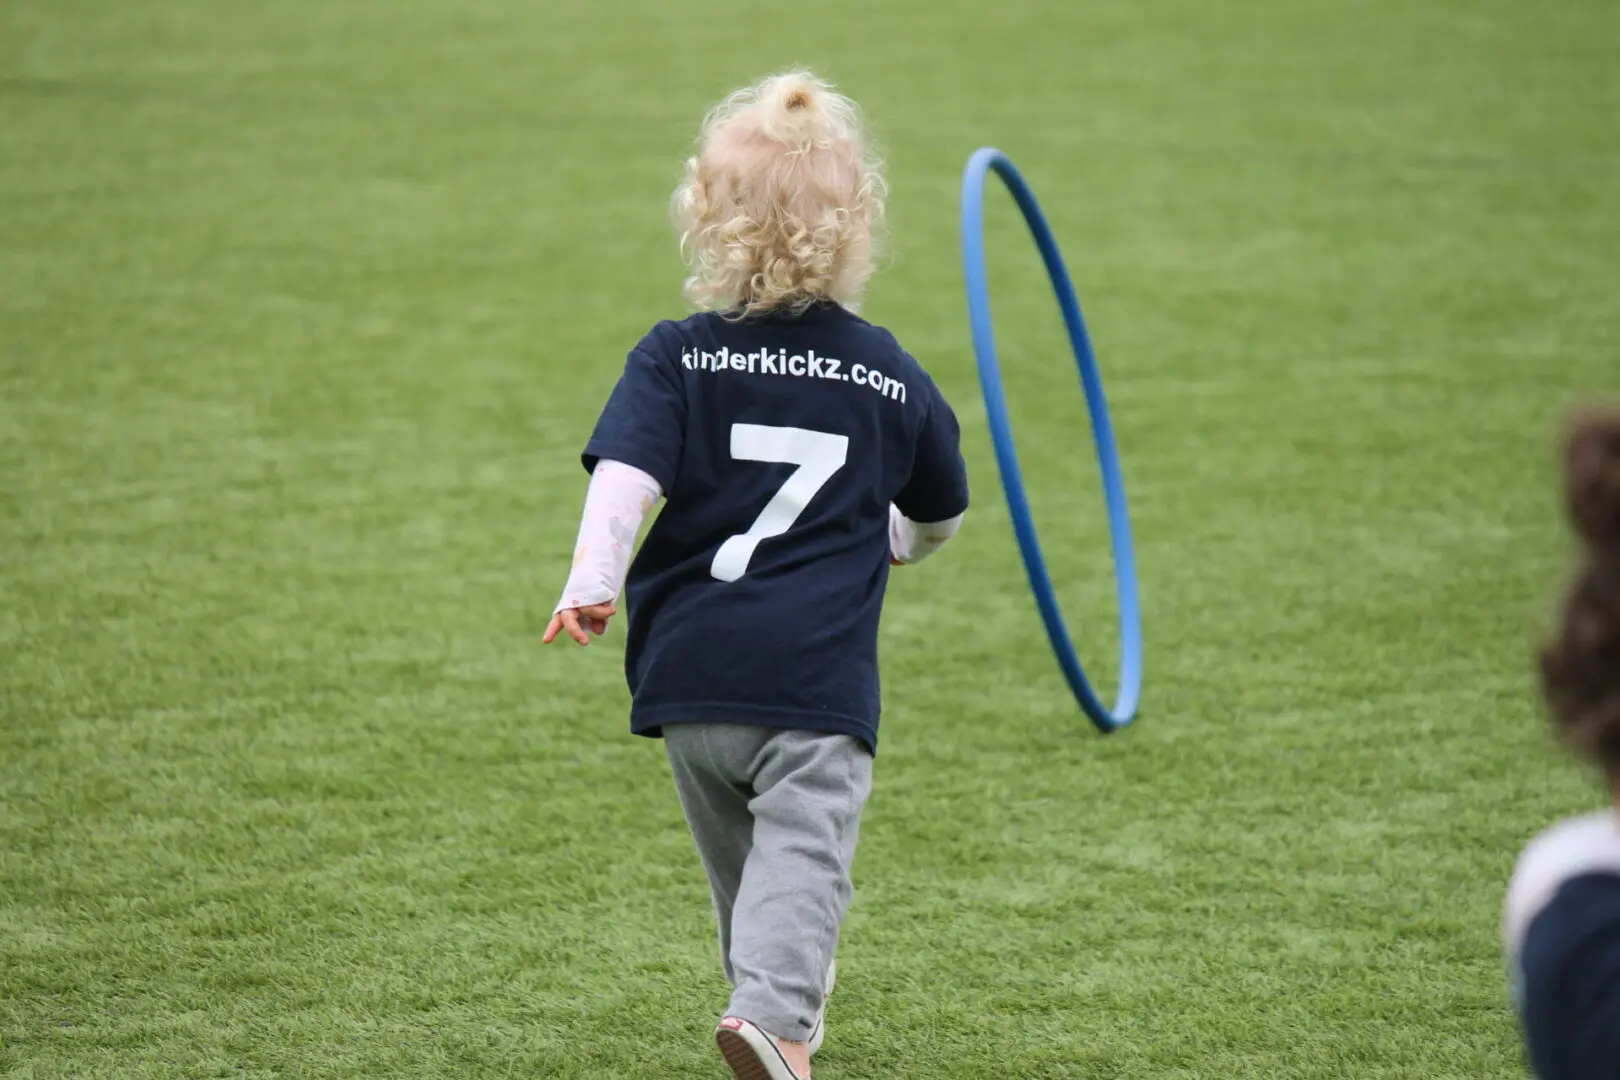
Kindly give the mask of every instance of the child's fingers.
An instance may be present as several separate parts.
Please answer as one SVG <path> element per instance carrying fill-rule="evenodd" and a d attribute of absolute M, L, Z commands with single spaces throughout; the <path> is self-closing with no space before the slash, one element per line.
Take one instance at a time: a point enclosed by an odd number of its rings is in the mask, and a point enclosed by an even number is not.
<path fill-rule="evenodd" d="M 588 646 L 589 638 L 585 630 L 580 626 L 578 612 L 573 610 L 566 610 L 560 613 L 564 628 L 571 637 L 581 646 Z"/>
<path fill-rule="evenodd" d="M 554 614 L 548 625 L 542 640 L 548 646 L 564 631 L 579 644 L 583 646 L 589 644 L 589 634 L 601 635 L 606 633 L 609 618 L 616 614 L 616 607 L 612 603 L 600 605 L 590 605 L 575 609 L 565 609 Z"/>
<path fill-rule="evenodd" d="M 592 633 L 599 636 L 606 633 L 609 619 L 615 615 L 617 610 L 615 605 L 610 602 L 605 604 L 588 605 L 577 609 L 583 626 Z"/>

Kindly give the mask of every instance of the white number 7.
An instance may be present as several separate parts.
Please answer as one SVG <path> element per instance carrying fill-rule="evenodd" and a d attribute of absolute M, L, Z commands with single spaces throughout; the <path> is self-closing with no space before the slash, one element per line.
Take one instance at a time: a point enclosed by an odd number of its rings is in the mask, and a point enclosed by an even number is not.
<path fill-rule="evenodd" d="M 798 468 L 765 507 L 748 532 L 730 537 L 719 548 L 710 567 L 713 578 L 732 583 L 744 575 L 760 542 L 787 532 L 819 491 L 847 461 L 849 437 L 797 428 L 736 424 L 731 429 L 730 453 L 734 460 L 797 464 Z"/>

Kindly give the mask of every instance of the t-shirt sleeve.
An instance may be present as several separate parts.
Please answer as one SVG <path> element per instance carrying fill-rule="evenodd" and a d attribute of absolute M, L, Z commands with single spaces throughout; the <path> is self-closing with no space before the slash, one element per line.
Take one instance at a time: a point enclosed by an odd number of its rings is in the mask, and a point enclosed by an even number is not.
<path fill-rule="evenodd" d="M 969 505 L 968 477 L 960 446 L 960 432 L 958 420 L 944 396 L 930 383 L 931 398 L 929 411 L 919 432 L 911 475 L 903 488 L 893 500 L 897 509 L 912 522 L 929 523 L 946 521 L 964 513 Z"/>
<path fill-rule="evenodd" d="M 581 459 L 587 472 L 594 472 L 598 460 L 609 459 L 632 466 L 652 476 L 667 495 L 673 490 L 683 447 L 687 413 L 685 398 L 678 371 L 643 343 L 630 352 L 624 370 L 603 411 Z"/>
<path fill-rule="evenodd" d="M 1590 874 L 1569 880 L 1530 925 L 1520 958 L 1525 1033 L 1537 1075 L 1584 1080 L 1613 1080 L 1620 1075 L 1620 878 L 1611 874 Z"/>

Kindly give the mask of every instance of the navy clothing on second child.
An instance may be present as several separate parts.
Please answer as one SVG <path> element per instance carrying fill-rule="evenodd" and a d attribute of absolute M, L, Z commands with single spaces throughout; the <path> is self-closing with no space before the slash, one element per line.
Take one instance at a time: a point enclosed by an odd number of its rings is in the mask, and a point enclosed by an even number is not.
<path fill-rule="evenodd" d="M 1613 809 L 1562 822 L 1539 837 L 1520 859 L 1509 894 L 1506 919 L 1507 947 L 1513 985 L 1531 1065 L 1539 1080 L 1615 1080 L 1620 1077 L 1620 818 Z"/>

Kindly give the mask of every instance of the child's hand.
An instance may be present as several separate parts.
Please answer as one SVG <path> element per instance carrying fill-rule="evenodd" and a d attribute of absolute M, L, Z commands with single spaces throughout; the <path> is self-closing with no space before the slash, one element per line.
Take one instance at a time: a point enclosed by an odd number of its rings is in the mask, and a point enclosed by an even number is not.
<path fill-rule="evenodd" d="M 609 619 L 617 613 L 615 604 L 608 603 L 563 610 L 553 616 L 543 637 L 543 644 L 551 644 L 563 630 L 580 645 L 585 646 L 589 644 L 588 632 L 600 636 L 606 633 Z"/>

